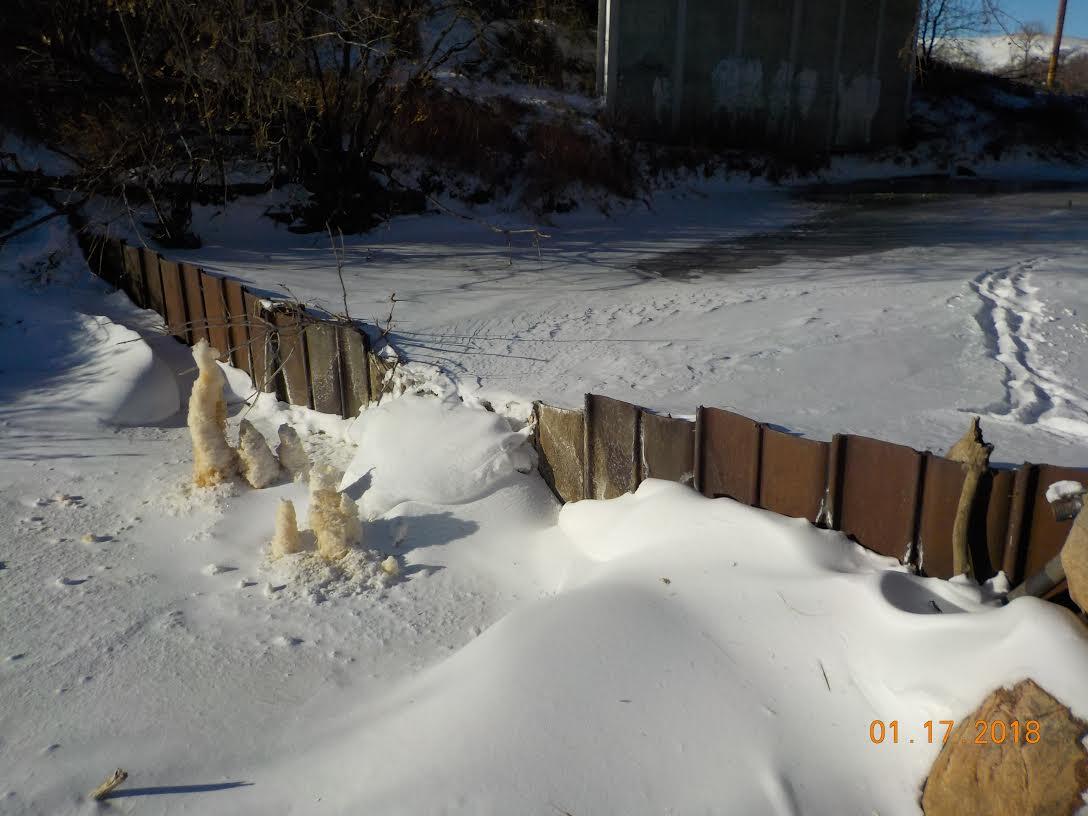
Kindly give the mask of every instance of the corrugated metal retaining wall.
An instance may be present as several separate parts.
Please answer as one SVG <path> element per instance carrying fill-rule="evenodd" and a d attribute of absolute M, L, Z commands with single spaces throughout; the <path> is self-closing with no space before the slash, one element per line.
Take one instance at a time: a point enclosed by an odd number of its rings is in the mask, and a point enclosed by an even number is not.
<path fill-rule="evenodd" d="M 730 411 L 700 406 L 695 422 L 655 414 L 639 407 L 603 396 L 587 395 L 583 410 L 562 409 L 537 402 L 534 407 L 535 435 L 541 473 L 559 500 L 606 499 L 634 490 L 644 478 L 660 478 L 688 484 L 709 498 L 723 497 L 844 532 L 871 550 L 914 566 L 930 577 L 952 577 L 952 532 L 965 474 L 961 464 L 932 453 L 857 435 L 835 435 L 829 443 L 797 437 Z M 1088 483 L 1088 470 L 1026 463 L 1016 470 L 989 469 L 981 480 L 967 535 L 977 578 L 984 581 L 1003 569 L 1013 586 L 1034 573 L 1059 552 L 1072 523 L 1055 521 L 1044 496 L 1048 485 L 1063 478 Z M 1067 598 L 1063 584 L 1049 597 L 1064 602 Z"/>
<path fill-rule="evenodd" d="M 378 399 L 385 385 L 389 362 L 372 352 L 367 335 L 352 322 L 316 316 L 287 301 L 275 301 L 246 287 L 237 279 L 215 274 L 186 263 L 171 262 L 149 248 L 137 248 L 120 241 L 80 232 L 80 244 L 93 272 L 126 293 L 135 304 L 161 314 L 170 333 L 189 346 L 205 338 L 220 354 L 220 359 L 248 373 L 259 390 L 276 393 L 282 401 L 345 417 L 355 416 L 361 408 Z"/>
<path fill-rule="evenodd" d="M 906 124 L 910 93 L 913 34 L 918 13 L 918 0 L 778 0 L 756 3 L 749 0 L 599 0 L 598 86 L 616 123 L 644 136 L 726 143 L 734 147 L 779 148 L 805 157 L 820 151 L 863 149 L 896 141 Z"/>
<path fill-rule="evenodd" d="M 931 453 L 861 436 L 836 434 L 830 443 L 793 436 L 728 410 L 700 407 L 695 422 L 669 417 L 606 396 L 587 395 L 582 411 L 535 403 L 535 442 L 542 476 L 561 501 L 612 498 L 634 490 L 647 477 L 686 483 L 710 498 L 724 497 L 849 534 L 867 548 L 915 566 L 929 576 L 946 578 L 952 575 L 951 534 L 965 473 L 960 464 Z M 381 395 L 390 363 L 372 352 L 367 335 L 351 322 L 315 317 L 288 301 L 271 301 L 235 279 L 164 259 L 155 251 L 80 232 L 80 244 L 92 270 L 139 305 L 161 314 L 171 335 L 190 345 L 206 338 L 221 354 L 220 359 L 250 374 L 256 386 L 290 403 L 349 418 Z M 1045 498 L 1047 485 L 1066 478 L 1088 484 L 1088 470 L 1026 463 L 1014 471 L 990 469 L 981 482 L 968 533 L 977 578 L 984 581 L 1002 569 L 1014 586 L 1039 569 L 1060 550 L 1072 523 L 1054 520 Z M 1051 597 L 1062 599 L 1062 586 Z"/>

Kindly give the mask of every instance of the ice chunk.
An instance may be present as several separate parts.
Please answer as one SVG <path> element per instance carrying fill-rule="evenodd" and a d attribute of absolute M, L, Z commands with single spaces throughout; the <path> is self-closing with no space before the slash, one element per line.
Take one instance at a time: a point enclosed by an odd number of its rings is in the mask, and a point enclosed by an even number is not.
<path fill-rule="evenodd" d="M 282 499 L 278 505 L 274 537 L 271 545 L 271 549 L 273 558 L 295 553 L 300 550 L 300 538 L 294 505 L 290 500 Z"/>
<path fill-rule="evenodd" d="M 280 441 L 277 452 L 280 463 L 291 475 L 294 481 L 305 481 L 309 479 L 311 464 L 298 435 L 294 428 L 287 424 L 282 424 L 278 429 L 278 434 Z"/>
<path fill-rule="evenodd" d="M 239 457 L 242 473 L 248 483 L 253 487 L 259 489 L 269 486 L 279 478 L 280 464 L 273 454 L 262 434 L 248 420 L 242 419 L 239 428 Z"/>
<path fill-rule="evenodd" d="M 229 445 L 226 436 L 226 403 L 223 395 L 225 378 L 215 360 L 219 353 L 202 338 L 193 348 L 193 355 L 199 370 L 199 375 L 193 387 L 189 402 L 188 425 L 192 439 L 194 463 L 194 483 L 199 487 L 213 486 L 229 480 L 237 470 L 236 453 Z"/>

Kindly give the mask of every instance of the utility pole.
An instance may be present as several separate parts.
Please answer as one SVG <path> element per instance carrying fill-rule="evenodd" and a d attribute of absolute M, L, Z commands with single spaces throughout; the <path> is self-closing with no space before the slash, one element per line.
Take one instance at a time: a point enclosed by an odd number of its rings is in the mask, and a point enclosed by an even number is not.
<path fill-rule="evenodd" d="M 1048 89 L 1053 89 L 1053 87 L 1058 65 L 1062 37 L 1066 12 L 1067 0 L 1059 0 L 1059 4 L 1052 51 L 1049 64 L 1046 84 Z"/>

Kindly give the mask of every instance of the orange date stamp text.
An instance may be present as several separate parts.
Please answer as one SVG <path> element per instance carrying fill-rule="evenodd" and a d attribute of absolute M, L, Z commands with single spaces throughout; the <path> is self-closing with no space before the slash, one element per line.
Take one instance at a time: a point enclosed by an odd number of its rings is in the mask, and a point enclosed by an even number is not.
<path fill-rule="evenodd" d="M 1008 741 L 1018 744 L 1037 744 L 1041 739 L 1041 726 L 1038 720 L 1017 721 L 979 720 L 973 723 L 973 729 L 960 727 L 958 740 L 966 744 L 1002 744 Z M 873 720 L 869 726 L 869 738 L 872 744 L 912 744 L 916 743 L 931 744 L 935 742 L 947 743 L 954 733 L 956 724 L 954 720 L 925 721 L 914 737 L 907 733 L 907 728 L 901 729 L 900 720 Z"/>

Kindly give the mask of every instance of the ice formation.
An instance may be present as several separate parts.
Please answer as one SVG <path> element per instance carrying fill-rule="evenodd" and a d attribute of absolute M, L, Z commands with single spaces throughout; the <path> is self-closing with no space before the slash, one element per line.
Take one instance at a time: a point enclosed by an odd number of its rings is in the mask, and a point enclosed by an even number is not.
<path fill-rule="evenodd" d="M 259 489 L 269 486 L 278 479 L 280 471 L 280 463 L 275 457 L 263 436 L 248 420 L 243 419 L 239 426 L 239 445 L 238 452 L 242 474 L 246 480 L 252 487 Z"/>
<path fill-rule="evenodd" d="M 280 463 L 291 475 L 294 481 L 305 481 L 309 479 L 311 464 L 298 435 L 294 428 L 287 424 L 282 424 L 278 429 L 280 443 L 277 449 L 277 453 Z"/>
<path fill-rule="evenodd" d="M 327 465 L 322 465 L 312 469 L 310 476 L 311 497 L 309 519 L 311 528 L 315 536 L 317 553 L 326 560 L 332 561 L 342 558 L 354 546 L 359 545 L 361 538 L 361 525 L 356 507 L 347 496 L 339 493 L 337 487 L 343 476 L 341 472 Z"/>
<path fill-rule="evenodd" d="M 362 524 L 356 504 L 352 501 L 348 495 L 340 492 L 339 497 L 340 506 L 339 508 L 344 521 L 345 533 L 351 545 L 361 544 L 363 535 Z"/>
<path fill-rule="evenodd" d="M 236 472 L 237 464 L 235 451 L 229 446 L 226 436 L 226 403 L 224 397 L 225 378 L 216 361 L 218 353 L 202 338 L 193 348 L 193 353 L 199 372 L 189 400 L 188 425 L 192 439 L 194 464 L 194 483 L 200 487 L 214 486 L 230 479 Z"/>
<path fill-rule="evenodd" d="M 301 548 L 294 503 L 287 499 L 282 499 L 278 506 L 276 520 L 275 531 L 271 546 L 272 557 L 275 558 L 299 552 Z"/>
<path fill-rule="evenodd" d="M 951 447 L 946 455 L 948 459 L 962 463 L 965 476 L 953 524 L 952 545 L 953 574 L 976 577 L 968 540 L 968 531 L 982 474 L 986 471 L 993 445 L 985 442 L 981 432 L 979 416 L 972 419 L 964 436 Z"/>

